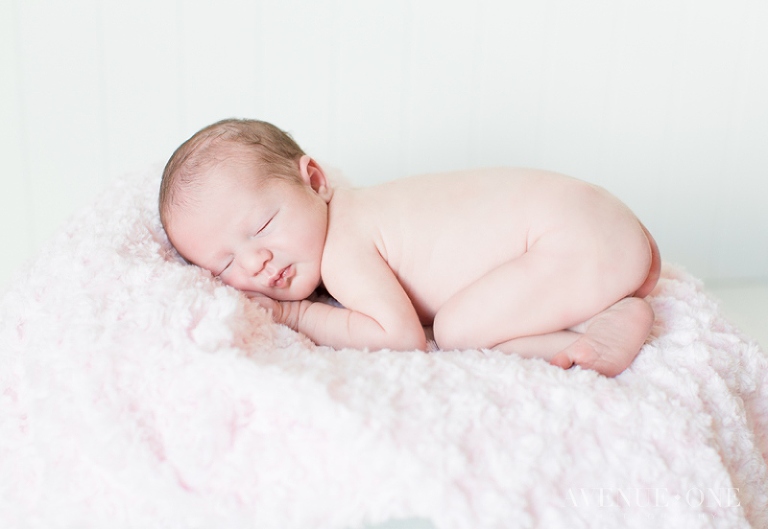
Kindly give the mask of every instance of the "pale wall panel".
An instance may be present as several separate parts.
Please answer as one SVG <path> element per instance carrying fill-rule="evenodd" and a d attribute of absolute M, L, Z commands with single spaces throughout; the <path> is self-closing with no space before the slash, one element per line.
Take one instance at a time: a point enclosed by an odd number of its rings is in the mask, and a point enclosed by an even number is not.
<path fill-rule="evenodd" d="M 544 68 L 538 81 L 541 94 L 539 99 L 540 111 L 538 118 L 533 124 L 537 140 L 536 149 L 536 165 L 570 173 L 583 178 L 594 179 L 601 161 L 602 154 L 601 144 L 604 140 L 605 102 L 610 92 L 613 72 L 613 51 L 617 37 L 621 3 L 609 0 L 585 2 L 551 1 L 538 43 L 544 50 Z"/>
<path fill-rule="evenodd" d="M 0 95 L 0 158 L 2 165 L 0 172 L 0 247 L 0 289 L 2 289 L 5 279 L 11 275 L 24 259 L 30 257 L 35 247 L 32 240 L 31 217 L 29 208 L 30 192 L 25 170 L 24 154 L 25 150 L 22 140 L 23 117 L 20 109 L 19 66 L 18 59 L 15 6 L 13 2 L 0 2 Z"/>
<path fill-rule="evenodd" d="M 107 159 L 106 174 L 113 178 L 151 163 L 167 159 L 180 135 L 185 112 L 180 87 L 182 80 L 179 50 L 181 46 L 179 13 L 175 2 L 146 0 L 126 2 L 111 0 L 107 2 L 99 2 L 102 71 L 99 88 L 103 100 L 104 150 Z M 90 86 L 90 79 L 81 79 L 83 86 Z"/>
<path fill-rule="evenodd" d="M 95 0 L 75 0 L 65 3 L 50 1 L 18 2 L 18 48 L 20 68 L 21 111 L 23 116 L 22 141 L 26 147 L 27 178 L 31 193 L 32 241 L 36 246 L 51 236 L 74 209 L 92 199 L 102 183 L 101 179 L 106 163 L 103 150 L 104 124 L 101 118 L 100 69 L 100 44 L 99 3 Z"/>
<path fill-rule="evenodd" d="M 179 73 L 178 84 L 172 84 L 178 91 L 183 140 L 200 128 L 223 118 L 236 117 L 257 117 L 264 112 L 262 89 L 262 20 L 260 3 L 249 0 L 228 0 L 212 3 L 185 2 L 180 4 L 178 18 L 180 33 L 175 65 Z"/>
<path fill-rule="evenodd" d="M 768 184 L 768 106 L 765 95 L 768 91 L 768 26 L 768 3 L 758 0 L 749 1 L 744 23 L 739 29 L 743 47 L 735 59 L 738 64 L 732 97 L 730 121 L 727 126 L 729 132 L 725 147 L 726 157 L 713 190 L 718 213 L 709 248 L 713 271 L 712 276 L 731 276 L 737 267 L 740 275 L 756 277 L 768 275 Z"/>
<path fill-rule="evenodd" d="M 272 122 L 292 134 L 307 151 L 319 153 L 318 157 L 324 159 L 334 159 L 339 156 L 332 150 L 333 124 L 330 102 L 335 81 L 333 62 L 333 32 L 336 15 L 336 2 L 325 0 L 306 2 L 298 0 L 279 1 L 265 1 L 262 7 L 260 76 L 263 114 L 256 117 Z"/>
<path fill-rule="evenodd" d="M 345 4 L 344 9 L 338 10 L 330 36 L 333 43 L 334 54 L 331 60 L 334 81 L 330 96 L 332 123 L 332 152 L 328 154 L 333 164 L 344 168 L 350 178 L 372 183 L 386 181 L 404 174 L 404 151 L 405 111 L 407 80 L 405 68 L 409 52 L 409 22 L 407 1 L 401 0 L 373 5 L 359 2 Z"/>
<path fill-rule="evenodd" d="M 681 30 L 685 16 L 684 3 L 655 0 L 644 3 L 622 2 L 622 12 L 616 24 L 615 39 L 612 46 L 611 74 L 605 95 L 603 136 L 599 145 L 600 166 L 594 181 L 608 187 L 617 187 L 624 200 L 633 200 L 637 207 L 648 207 L 645 212 L 650 214 L 655 210 L 660 198 L 659 185 L 668 177 L 668 157 L 659 155 L 668 147 L 672 130 L 670 118 L 674 115 L 673 99 L 680 70 L 680 58 L 684 41 Z"/>
<path fill-rule="evenodd" d="M 674 249 L 676 259 L 684 263 L 700 261 L 705 264 L 700 273 L 707 276 L 717 275 L 710 257 L 712 237 L 717 219 L 722 211 L 717 187 L 723 180 L 726 143 L 729 135 L 734 104 L 734 93 L 741 37 L 739 30 L 744 24 L 744 3 L 728 4 L 721 3 L 701 5 L 687 4 L 679 29 L 681 42 L 674 82 L 670 87 L 667 108 L 668 118 L 664 145 L 657 151 L 665 164 L 660 171 L 662 178 L 655 187 L 659 193 L 659 207 L 653 212 L 660 227 L 672 226 L 675 234 L 686 234 L 684 239 L 677 241 L 664 231 L 660 232 L 660 244 Z M 728 251 L 728 241 L 721 241 L 719 251 Z M 686 180 L 689 185 L 679 185 Z"/>
<path fill-rule="evenodd" d="M 479 4 L 472 2 L 431 0 L 408 3 L 409 49 L 407 57 L 407 96 L 405 110 L 405 169 L 407 173 L 464 168 L 473 164 L 473 116 L 478 104 L 475 95 L 475 66 L 480 43 L 478 22 Z"/>
<path fill-rule="evenodd" d="M 540 166 L 538 137 L 543 95 L 542 78 L 547 65 L 546 56 L 547 50 L 546 41 L 554 30 L 549 23 L 552 9 L 550 1 L 534 2 L 505 2 L 483 1 L 478 4 L 479 14 L 478 52 L 476 57 L 475 88 L 474 96 L 478 102 L 473 117 L 473 134 L 475 161 L 477 165 L 507 165 Z"/>

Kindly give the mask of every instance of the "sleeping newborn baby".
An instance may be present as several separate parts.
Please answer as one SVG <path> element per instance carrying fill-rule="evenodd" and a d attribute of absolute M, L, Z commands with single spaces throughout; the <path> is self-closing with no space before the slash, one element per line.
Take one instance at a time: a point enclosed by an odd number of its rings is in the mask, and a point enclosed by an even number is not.
<path fill-rule="evenodd" d="M 187 261 L 210 271 L 217 279 L 240 290 L 272 311 L 273 319 L 304 334 L 317 343 L 338 348 L 426 350 L 425 326 L 432 326 L 435 341 L 440 349 L 491 348 L 528 357 L 539 357 L 566 369 L 575 364 L 613 377 L 630 365 L 648 336 L 655 315 L 644 298 L 654 287 L 660 274 L 660 257 L 653 237 L 626 206 L 603 189 L 566 176 L 533 169 L 488 169 L 416 176 L 362 189 L 333 188 L 323 168 L 278 127 L 256 120 L 226 120 L 202 129 L 177 149 L 164 170 L 159 203 L 162 222 L 172 244 Z M 313 293 L 322 285 L 343 307 L 313 301 Z"/>

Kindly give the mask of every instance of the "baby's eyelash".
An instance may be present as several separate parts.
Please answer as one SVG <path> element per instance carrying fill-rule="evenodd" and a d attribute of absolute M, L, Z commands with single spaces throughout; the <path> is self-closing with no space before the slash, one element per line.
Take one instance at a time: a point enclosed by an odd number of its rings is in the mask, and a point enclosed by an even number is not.
<path fill-rule="evenodd" d="M 261 228 L 260 227 L 256 233 L 256 235 L 260 234 L 263 231 L 268 227 L 274 218 L 274 216 L 272 216 Z"/>
<path fill-rule="evenodd" d="M 232 263 L 232 261 L 231 261 L 221 269 L 222 270 L 215 274 L 214 273 L 214 278 L 219 278 L 229 267 Z"/>

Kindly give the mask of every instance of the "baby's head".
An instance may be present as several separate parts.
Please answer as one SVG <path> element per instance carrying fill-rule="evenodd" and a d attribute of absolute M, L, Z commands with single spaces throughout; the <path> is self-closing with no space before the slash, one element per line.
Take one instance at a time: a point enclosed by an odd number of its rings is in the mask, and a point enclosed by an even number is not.
<path fill-rule="evenodd" d="M 160 215 L 163 226 L 167 228 L 169 218 L 175 206 L 182 206 L 189 197 L 189 191 L 199 187 L 210 169 L 227 160 L 238 158 L 241 162 L 253 164 L 254 169 L 260 169 L 254 173 L 254 179 L 275 177 L 298 182 L 299 176 L 297 162 L 305 153 L 289 135 L 272 124 L 258 120 L 226 119 L 203 128 L 177 148 L 165 166 L 162 178 L 159 200 Z"/>
<path fill-rule="evenodd" d="M 327 207 L 332 195 L 332 190 L 320 166 L 304 152 L 289 135 L 269 123 L 253 120 L 224 120 L 202 129 L 179 147 L 170 158 L 163 173 L 159 201 L 160 217 L 170 241 L 186 260 L 209 270 L 227 284 L 248 292 L 257 292 L 279 300 L 303 299 L 309 296 L 320 283 L 320 265 L 327 227 Z"/>

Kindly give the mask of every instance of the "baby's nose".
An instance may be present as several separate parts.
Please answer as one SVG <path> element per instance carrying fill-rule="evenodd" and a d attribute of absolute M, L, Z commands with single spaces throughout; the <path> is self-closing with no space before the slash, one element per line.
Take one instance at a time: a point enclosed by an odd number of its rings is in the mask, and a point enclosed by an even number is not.
<path fill-rule="evenodd" d="M 249 275 L 257 275 L 265 268 L 267 264 L 273 257 L 271 251 L 264 249 L 257 249 L 246 254 L 241 261 L 241 266 L 246 270 Z"/>

